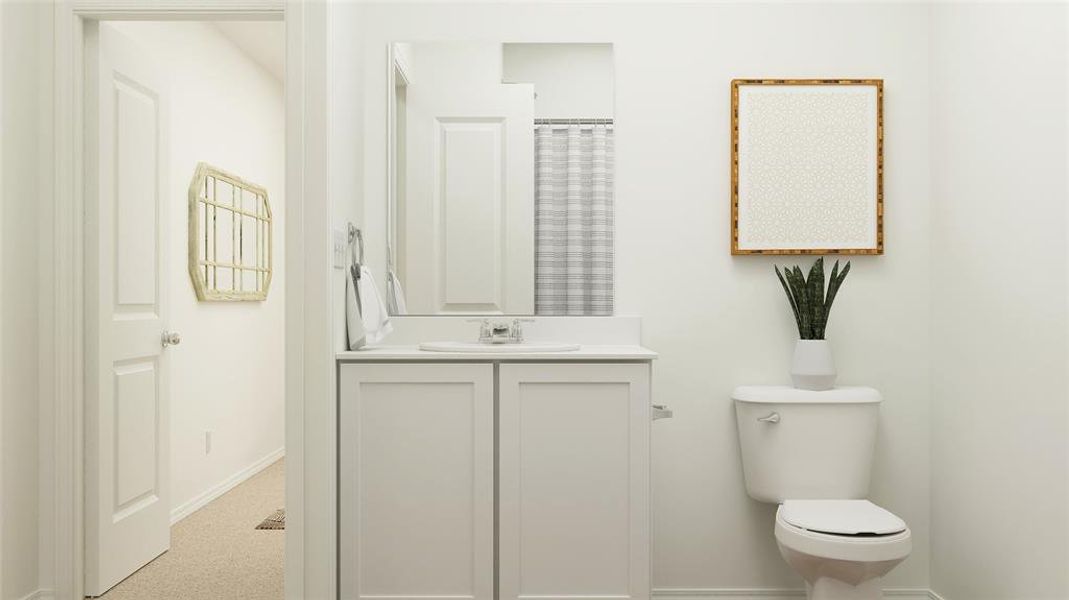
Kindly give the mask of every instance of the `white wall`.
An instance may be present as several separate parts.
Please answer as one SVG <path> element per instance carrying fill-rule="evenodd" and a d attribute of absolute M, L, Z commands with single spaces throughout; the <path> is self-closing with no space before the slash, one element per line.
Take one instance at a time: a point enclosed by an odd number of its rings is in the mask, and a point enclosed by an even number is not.
<path fill-rule="evenodd" d="M 1067 274 L 1066 215 L 1069 130 L 1067 16 L 1066 4 L 1028 5 L 1019 4 L 946 4 L 933 8 L 932 38 L 933 230 L 932 310 L 933 326 L 932 473 L 932 588 L 949 600 L 1069 599 L 1069 388 L 1067 384 Z"/>
<path fill-rule="evenodd" d="M 31 2 L 0 2 L 0 132 L 0 203 L 0 308 L 0 459 L 0 599 L 18 599 L 38 589 L 39 464 L 38 441 L 38 350 L 39 284 L 38 277 L 39 178 L 38 153 L 48 145 L 40 143 L 39 126 L 43 114 L 39 102 L 39 72 L 35 59 L 46 14 Z"/>
<path fill-rule="evenodd" d="M 403 59 L 410 68 L 410 84 L 442 87 L 451 85 L 458 89 L 501 84 L 503 75 L 503 58 L 501 44 L 496 42 L 464 42 L 424 44 L 406 44 L 408 50 L 402 50 Z"/>
<path fill-rule="evenodd" d="M 329 51 L 332 57 L 329 74 L 330 88 L 328 115 L 332 134 L 330 140 L 330 185 L 332 204 L 333 230 L 345 234 L 348 224 L 352 223 L 364 231 L 366 252 L 365 259 L 373 265 L 381 286 L 386 262 L 385 236 L 379 244 L 368 230 L 364 212 L 363 188 L 364 152 L 386 153 L 385 141 L 380 147 L 369 147 L 362 143 L 364 122 L 363 49 L 359 35 L 354 35 L 350 23 L 362 23 L 362 6 L 358 3 L 338 3 L 330 7 Z M 348 349 L 345 327 L 345 270 L 334 268 L 333 273 L 333 322 L 341 325 L 335 328 L 334 348 L 338 350 Z M 384 224 L 386 217 L 386 202 L 384 191 L 381 202 L 381 219 Z M 388 66 L 385 61 L 378 65 L 384 73 Z M 388 92 L 384 87 L 382 93 L 384 103 Z"/>
<path fill-rule="evenodd" d="M 795 330 L 769 258 L 729 256 L 729 84 L 732 77 L 883 77 L 886 82 L 886 256 L 856 258 L 828 328 L 843 382 L 874 385 L 885 394 L 872 497 L 904 518 L 914 532 L 914 554 L 885 581 L 890 586 L 927 588 L 929 555 L 929 269 L 928 5 L 846 4 L 562 5 L 564 4 L 365 4 L 361 18 L 345 21 L 351 35 L 363 37 L 365 97 L 364 211 L 369 248 L 385 248 L 386 47 L 394 41 L 612 42 L 615 56 L 617 312 L 643 316 L 643 342 L 662 354 L 654 369 L 656 399 L 674 406 L 676 418 L 654 427 L 654 584 L 656 588 L 799 588 L 802 582 L 779 557 L 772 534 L 774 507 L 749 500 L 743 488 L 730 390 L 739 383 L 786 383 Z"/>
<path fill-rule="evenodd" d="M 612 118 L 614 94 L 613 85 L 613 52 L 611 44 L 585 43 L 551 44 L 529 44 L 505 43 L 503 47 L 503 81 L 510 83 L 533 83 L 536 91 L 535 118 Z"/>
<path fill-rule="evenodd" d="M 180 509 L 245 469 L 282 450 L 284 426 L 284 229 L 284 101 L 281 81 L 231 43 L 212 25 L 201 23 L 120 22 L 112 24 L 154 56 L 170 82 L 171 113 L 170 232 L 169 259 L 171 328 L 182 333 L 182 344 L 172 349 L 171 432 L 172 509 Z M 188 187 L 198 160 L 206 162 L 267 187 L 273 215 L 274 273 L 266 302 L 197 302 L 188 272 Z M 212 430 L 212 452 L 205 454 L 204 431 Z M 274 38 L 276 45 L 285 43 L 281 37 Z"/>

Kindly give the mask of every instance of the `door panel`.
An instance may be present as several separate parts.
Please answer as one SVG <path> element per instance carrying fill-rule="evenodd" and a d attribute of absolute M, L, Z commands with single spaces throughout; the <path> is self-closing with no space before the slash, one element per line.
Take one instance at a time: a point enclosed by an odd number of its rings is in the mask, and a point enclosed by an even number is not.
<path fill-rule="evenodd" d="M 345 599 L 493 600 L 494 471 L 493 366 L 488 364 L 450 365 L 406 364 L 342 365 L 339 412 L 340 518 L 340 598 Z"/>
<path fill-rule="evenodd" d="M 125 516 L 133 504 L 157 501 L 159 494 L 157 465 L 160 452 L 156 424 L 159 419 L 157 381 L 157 371 L 155 361 L 146 361 L 133 364 L 118 365 L 115 369 L 115 427 L 113 433 L 113 445 L 116 451 L 115 484 L 116 495 L 113 519 L 118 520 Z"/>
<path fill-rule="evenodd" d="M 442 244 L 442 311 L 470 309 L 503 310 L 504 303 L 501 274 L 505 240 L 502 229 L 501 214 L 507 191 L 502 173 L 504 163 L 503 120 L 497 119 L 488 122 L 456 121 L 439 122 L 439 135 L 442 142 L 441 202 L 439 226 L 443 229 L 439 234 Z"/>
<path fill-rule="evenodd" d="M 526 84 L 441 85 L 436 81 L 410 83 L 406 91 L 406 180 L 403 210 L 405 238 L 403 252 L 409 313 L 416 314 L 472 313 L 534 314 L 534 177 L 533 86 Z"/>
<path fill-rule="evenodd" d="M 117 73 L 112 81 L 115 106 L 114 133 L 115 172 L 120 174 L 115 180 L 116 233 L 115 238 L 116 270 L 116 303 L 121 307 L 138 306 L 154 310 L 157 299 L 157 261 L 158 257 L 156 212 L 158 203 L 145 200 L 154 198 L 158 172 L 154 163 L 159 158 L 157 122 L 159 107 L 157 94 L 138 85 Z"/>
<path fill-rule="evenodd" d="M 167 101 L 166 88 L 146 52 L 107 25 L 88 22 L 86 28 L 86 349 L 86 594 L 98 596 L 168 549 L 170 541 L 168 361 L 160 342 L 166 321 L 165 266 L 166 231 Z"/>
<path fill-rule="evenodd" d="M 649 518 L 649 367 L 645 364 L 503 364 L 499 374 L 499 597 L 503 600 L 527 598 L 647 600 L 650 591 Z"/>

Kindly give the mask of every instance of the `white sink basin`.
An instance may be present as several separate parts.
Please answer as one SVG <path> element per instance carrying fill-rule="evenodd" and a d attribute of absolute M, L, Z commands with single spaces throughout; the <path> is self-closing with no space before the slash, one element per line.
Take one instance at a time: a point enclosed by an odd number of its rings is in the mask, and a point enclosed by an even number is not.
<path fill-rule="evenodd" d="M 540 342 L 526 342 L 518 344 L 493 344 L 473 342 L 440 341 L 442 342 L 424 342 L 419 345 L 420 350 L 438 352 L 500 353 L 527 353 L 550 352 L 566 352 L 579 350 L 581 345 L 575 344 Z"/>

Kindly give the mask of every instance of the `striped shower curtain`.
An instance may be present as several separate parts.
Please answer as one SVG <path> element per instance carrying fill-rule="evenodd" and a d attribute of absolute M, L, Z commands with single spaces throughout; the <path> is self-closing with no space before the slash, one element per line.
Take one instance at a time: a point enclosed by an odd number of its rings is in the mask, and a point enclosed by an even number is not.
<path fill-rule="evenodd" d="M 536 231 L 535 312 L 539 315 L 612 315 L 614 294 L 613 234 L 613 130 L 611 124 L 537 124 L 535 137 Z"/>

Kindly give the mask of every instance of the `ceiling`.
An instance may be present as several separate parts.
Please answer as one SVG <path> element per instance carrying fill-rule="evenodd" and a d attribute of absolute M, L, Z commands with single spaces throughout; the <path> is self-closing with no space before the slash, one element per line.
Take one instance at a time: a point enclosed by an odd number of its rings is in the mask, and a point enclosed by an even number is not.
<path fill-rule="evenodd" d="M 216 21 L 212 24 L 228 39 L 237 46 L 246 54 L 281 82 L 284 78 L 285 48 L 284 23 L 280 21 Z"/>

